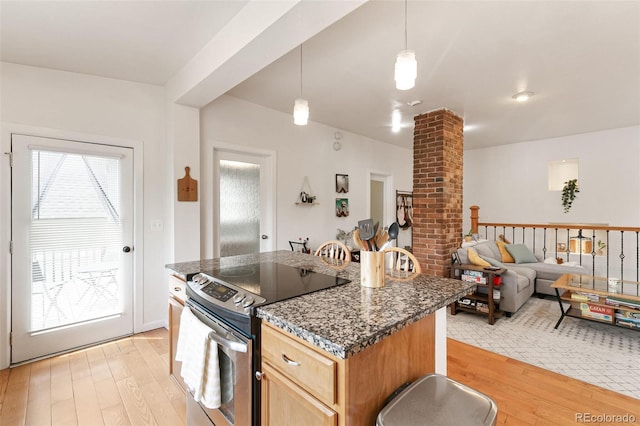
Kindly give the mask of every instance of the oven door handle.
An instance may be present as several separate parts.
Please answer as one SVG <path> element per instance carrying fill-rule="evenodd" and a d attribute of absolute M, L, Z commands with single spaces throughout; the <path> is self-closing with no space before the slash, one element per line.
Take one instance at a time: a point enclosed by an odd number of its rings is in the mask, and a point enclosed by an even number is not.
<path fill-rule="evenodd" d="M 207 337 L 212 341 L 213 341 L 219 345 L 228 349 L 235 352 L 240 352 L 245 353 L 248 351 L 248 347 L 245 343 L 229 340 L 219 335 L 215 331 L 211 331 Z"/>

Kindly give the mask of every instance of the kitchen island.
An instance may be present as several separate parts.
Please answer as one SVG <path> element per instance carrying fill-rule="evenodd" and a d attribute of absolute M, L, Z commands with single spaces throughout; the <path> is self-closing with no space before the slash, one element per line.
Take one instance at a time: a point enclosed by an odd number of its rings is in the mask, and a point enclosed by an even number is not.
<path fill-rule="evenodd" d="M 387 279 L 384 288 L 369 288 L 360 286 L 360 264 L 354 263 L 341 267 L 334 267 L 311 255 L 286 251 L 264 253 L 166 265 L 175 274 L 186 280 L 188 273 L 212 271 L 219 268 L 269 262 L 274 262 L 350 280 L 347 284 L 258 307 L 255 314 L 262 319 L 262 424 L 275 424 L 283 420 L 305 419 L 305 423 L 352 425 L 374 423 L 376 414 L 384 405 L 385 398 L 401 385 L 433 371 L 446 373 L 446 316 L 444 308 L 473 289 L 475 285 L 458 280 L 420 275 L 410 281 L 396 281 Z M 295 357 L 301 357 L 307 361 L 300 366 Z"/>

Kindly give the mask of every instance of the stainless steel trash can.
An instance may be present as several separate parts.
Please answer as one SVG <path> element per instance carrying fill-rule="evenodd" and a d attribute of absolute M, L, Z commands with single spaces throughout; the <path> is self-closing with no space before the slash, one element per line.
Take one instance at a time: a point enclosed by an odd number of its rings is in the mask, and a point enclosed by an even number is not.
<path fill-rule="evenodd" d="M 478 425 L 487 426 L 496 424 L 497 412 L 497 406 L 493 400 L 484 394 L 442 375 L 436 374 L 430 374 L 420 378 L 407 387 L 388 403 L 378 415 L 376 421 L 376 426 L 454 426 L 463 425 L 467 426 Z"/>

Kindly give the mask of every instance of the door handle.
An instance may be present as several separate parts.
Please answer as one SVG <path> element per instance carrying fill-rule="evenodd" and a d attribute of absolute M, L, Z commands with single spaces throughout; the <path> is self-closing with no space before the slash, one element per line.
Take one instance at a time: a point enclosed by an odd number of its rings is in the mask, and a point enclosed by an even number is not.
<path fill-rule="evenodd" d="M 227 339 L 219 335 L 215 331 L 211 331 L 208 335 L 208 339 L 218 344 L 219 345 L 229 349 L 232 351 L 237 352 L 247 353 L 248 349 L 248 345 L 241 342 L 238 342 Z"/>
<path fill-rule="evenodd" d="M 288 357 L 287 356 L 287 355 L 283 353 L 281 356 L 282 360 L 287 364 L 293 366 L 300 366 L 301 364 L 299 362 L 295 361 Z"/>
<path fill-rule="evenodd" d="M 268 239 L 268 235 L 264 234 L 262 234 L 261 237 L 261 239 L 265 240 Z"/>
<path fill-rule="evenodd" d="M 122 250 L 124 253 L 128 253 L 132 251 L 132 248 L 129 246 L 124 246 L 122 249 Z"/>

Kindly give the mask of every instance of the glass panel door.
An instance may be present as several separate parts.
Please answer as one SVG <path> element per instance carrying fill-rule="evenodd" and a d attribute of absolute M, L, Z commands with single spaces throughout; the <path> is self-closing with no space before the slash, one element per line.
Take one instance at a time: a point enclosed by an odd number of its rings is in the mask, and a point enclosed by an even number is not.
<path fill-rule="evenodd" d="M 260 165 L 256 164 L 236 161 L 220 160 L 219 164 L 220 224 L 220 253 L 222 257 L 260 252 Z"/>
<path fill-rule="evenodd" d="M 213 176 L 214 186 L 213 209 L 213 233 L 214 257 L 221 257 L 270 251 L 275 249 L 275 207 L 274 160 L 271 155 L 249 153 L 218 149 L 214 149 L 214 159 Z"/>
<path fill-rule="evenodd" d="M 12 140 L 14 163 L 12 179 L 12 205 L 14 254 L 12 260 L 12 328 L 14 340 L 12 355 L 13 363 L 132 333 L 132 288 L 131 271 L 132 255 L 122 249 L 132 241 L 132 179 L 131 149 L 17 135 L 13 135 Z"/>

